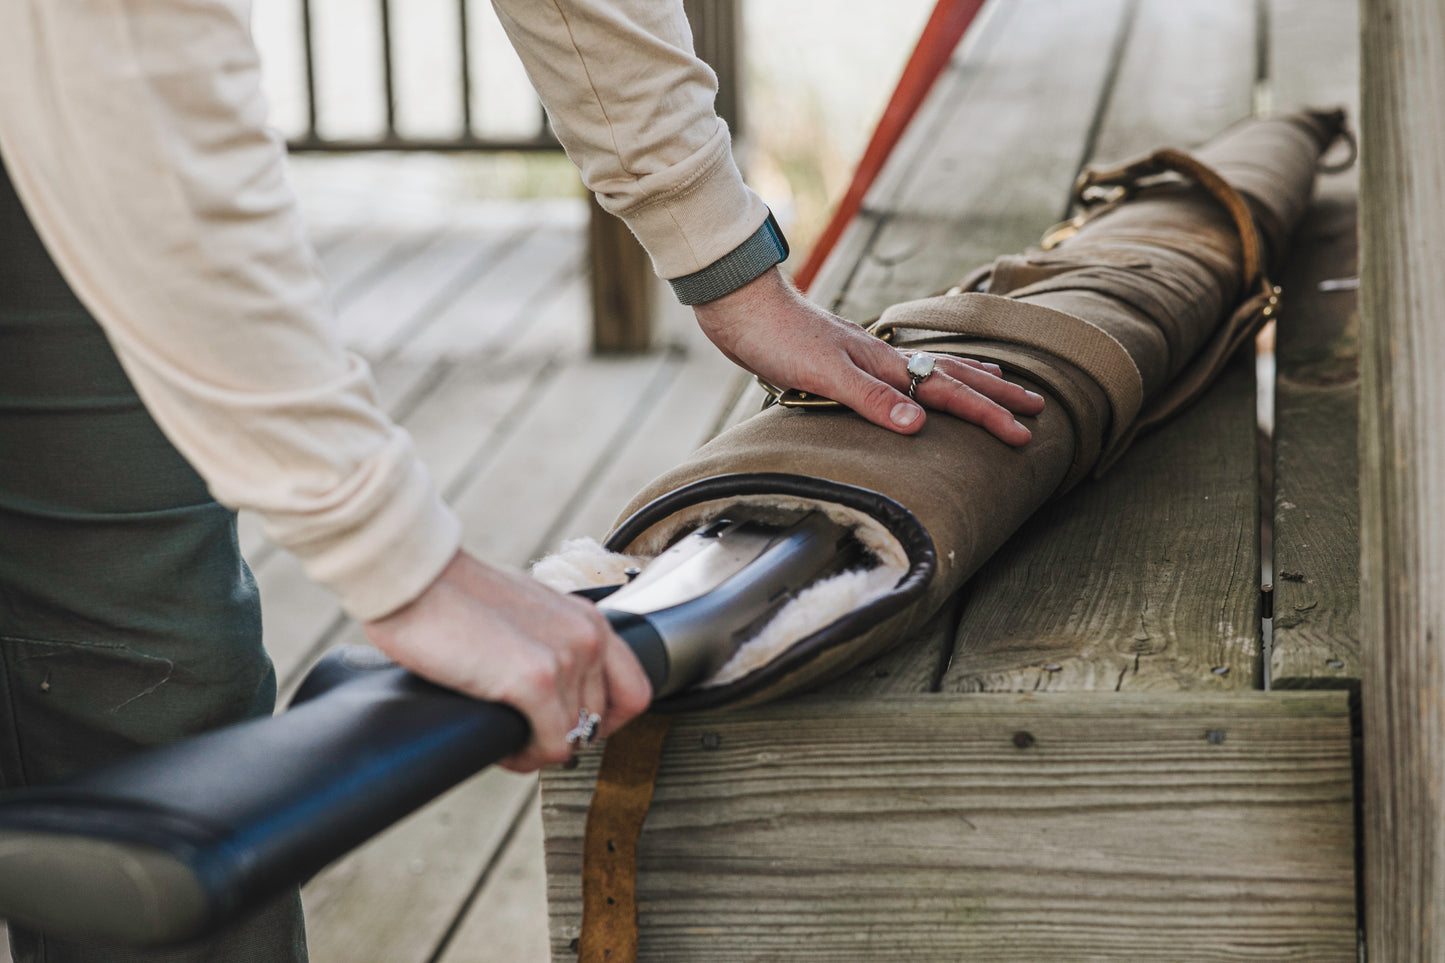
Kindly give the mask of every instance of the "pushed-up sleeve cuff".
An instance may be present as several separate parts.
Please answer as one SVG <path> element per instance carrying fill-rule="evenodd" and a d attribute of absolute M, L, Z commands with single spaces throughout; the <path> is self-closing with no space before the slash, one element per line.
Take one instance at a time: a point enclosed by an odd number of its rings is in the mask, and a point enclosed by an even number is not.
<path fill-rule="evenodd" d="M 649 254 L 658 277 L 671 280 L 702 271 L 732 252 L 747 241 L 770 215 L 763 200 L 744 183 L 732 155 L 726 126 L 719 122 L 717 136 L 707 149 L 715 155 L 696 179 L 679 188 L 657 195 L 639 205 L 614 211 L 621 216 Z M 611 207 L 606 196 L 598 195 L 604 207 Z"/>

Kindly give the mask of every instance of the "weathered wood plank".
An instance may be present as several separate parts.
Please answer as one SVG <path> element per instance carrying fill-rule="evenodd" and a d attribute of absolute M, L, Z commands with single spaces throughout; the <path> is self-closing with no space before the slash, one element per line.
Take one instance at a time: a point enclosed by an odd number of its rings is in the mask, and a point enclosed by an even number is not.
<path fill-rule="evenodd" d="M 1445 664 L 1440 647 L 1445 634 L 1445 562 L 1440 553 L 1445 525 L 1445 448 L 1439 437 L 1445 421 L 1445 325 L 1445 277 L 1439 258 L 1445 247 L 1445 87 L 1445 23 L 1438 0 L 1374 0 L 1362 21 L 1362 74 L 1360 234 L 1361 242 L 1361 634 L 1365 642 L 1362 683 L 1365 784 L 1365 869 L 1368 950 L 1373 960 L 1445 961 L 1445 794 Z"/>
<path fill-rule="evenodd" d="M 1298 234 L 1295 261 L 1283 277 L 1285 311 L 1277 325 L 1278 376 L 1275 445 L 1275 555 L 1273 683 L 1277 688 L 1337 684 L 1359 679 L 1359 463 L 1358 459 L 1359 323 L 1356 292 L 1347 286 L 1357 277 L 1353 184 L 1343 184 L 1319 200 Z"/>
<path fill-rule="evenodd" d="M 468 894 L 515 823 L 528 810 L 534 795 L 535 777 L 523 777 L 495 768 L 476 776 L 331 866 L 303 889 L 311 957 L 317 963 L 384 960 L 388 963 L 428 963 L 441 938 L 464 907 Z"/>
<path fill-rule="evenodd" d="M 534 801 L 517 830 L 515 837 L 489 876 L 438 963 L 546 963 L 550 960 L 546 916 L 546 883 L 543 859 L 543 838 L 540 805 Z"/>
<path fill-rule="evenodd" d="M 1279 280 L 1284 289 L 1284 312 L 1277 324 L 1277 383 L 1273 685 L 1280 687 L 1344 684 L 1359 677 L 1359 464 L 1358 455 L 1359 339 L 1357 294 L 1349 285 L 1357 278 L 1357 170 L 1322 179 L 1316 204 L 1298 232 L 1289 269 Z M 1343 0 L 1323 5 L 1302 0 L 1273 0 L 1271 5 L 1270 80 L 1275 102 L 1284 107 L 1340 103 L 1358 118 L 1358 21 L 1356 4 Z"/>
<path fill-rule="evenodd" d="M 1035 515 L 977 575 L 959 625 L 955 653 L 941 688 L 952 693 L 1058 690 L 1212 690 L 1254 688 L 1259 656 L 1259 596 L 1252 379 L 1252 366 L 1236 360 L 1210 392 L 1166 429 L 1145 437 L 1103 478 L 1083 485 Z"/>
<path fill-rule="evenodd" d="M 641 960 L 990 960 L 1354 960 L 1353 812 L 1348 709 L 1344 693 L 1241 694 L 1158 697 L 1095 694 L 808 700 L 741 713 L 681 718 L 670 736 L 640 854 Z M 580 826 L 595 774 L 595 753 L 579 769 L 543 775 L 554 960 L 567 960 L 579 917 Z"/>
<path fill-rule="evenodd" d="M 322 268 L 336 300 L 341 302 L 359 294 L 371 273 L 387 271 L 389 262 L 410 257 L 417 244 L 417 231 L 415 227 L 368 224 L 354 229 L 328 248 L 320 255 Z"/>
<path fill-rule="evenodd" d="M 595 361 L 561 368 L 523 413 L 482 470 L 452 502 L 462 522 L 467 550 L 490 562 L 520 568 L 554 546 L 546 542 L 555 522 L 586 489 L 589 474 L 608 454 L 612 447 L 620 444 L 636 421 L 635 408 L 653 394 L 652 382 L 664 374 L 666 358 L 646 357 Z"/>
<path fill-rule="evenodd" d="M 608 533 L 622 508 L 652 479 L 675 465 L 707 439 L 722 405 L 730 395 L 735 369 L 719 352 L 706 345 L 671 363 L 669 383 L 648 403 L 643 419 L 627 437 L 619 439 L 619 449 L 604 471 L 595 476 L 576 510 L 560 523 L 559 534 L 566 537 L 589 535 L 600 539 Z"/>
<path fill-rule="evenodd" d="M 866 203 L 881 224 L 859 257 L 834 309 L 844 316 L 863 322 L 893 303 L 927 295 L 947 287 L 976 265 L 1035 242 L 1045 227 L 1061 216 L 1080 158 L 1084 155 L 1129 3 L 1125 0 L 1019 0 L 998 6 L 983 24 L 988 32 L 975 43 L 965 44 L 894 153 L 901 159 L 884 171 Z"/>
<path fill-rule="evenodd" d="M 351 348 L 373 358 L 398 341 L 404 332 L 418 329 L 428 317 L 449 305 L 459 293 L 459 285 L 469 284 L 502 261 L 502 252 L 520 243 L 532 227 L 520 212 L 481 227 L 467 225 L 447 231 L 438 231 L 406 266 L 387 275 L 362 297 L 341 307 L 338 320 L 340 337 Z"/>
<path fill-rule="evenodd" d="M 947 691 L 1031 691 L 1048 689 L 1165 690 L 1248 688 L 1258 684 L 1260 611 L 1253 373 L 1249 366 L 1235 363 L 1201 402 L 1164 430 L 1142 440 L 1102 480 L 1085 484 L 1038 514 L 977 576 L 960 622 L 956 651 L 942 687 Z M 1188 144 L 1207 136 L 1218 122 L 1248 114 L 1254 79 L 1254 5 L 1252 1 L 1174 3 L 1141 2 L 1097 136 L 1098 160 L 1116 160 L 1166 143 Z"/>
<path fill-rule="evenodd" d="M 1163 146 L 1190 147 L 1203 141 L 1250 114 L 1254 66 L 1251 53 L 1256 31 L 1256 0 L 1139 0 L 1111 99 L 1104 112 L 1089 162 L 1103 164 L 1122 161 Z"/>
<path fill-rule="evenodd" d="M 1343 105 L 1351 109 L 1351 115 L 1358 123 L 1360 98 L 1360 5 L 1352 0 L 1267 0 L 1269 31 L 1268 63 L 1270 98 L 1274 111 Z"/>
<path fill-rule="evenodd" d="M 500 251 L 498 260 L 440 311 L 429 317 L 421 328 L 400 332 L 387 348 L 404 358 L 459 358 L 482 356 L 496 351 L 505 335 L 513 333 L 514 323 L 537 304 L 556 292 L 576 271 L 582 255 L 582 238 L 578 228 L 557 223 L 542 225 L 514 247 Z"/>
<path fill-rule="evenodd" d="M 716 420 L 714 436 L 740 423 L 760 411 L 764 393 L 753 377 L 745 372 L 739 372 L 730 386 L 729 401 Z"/>

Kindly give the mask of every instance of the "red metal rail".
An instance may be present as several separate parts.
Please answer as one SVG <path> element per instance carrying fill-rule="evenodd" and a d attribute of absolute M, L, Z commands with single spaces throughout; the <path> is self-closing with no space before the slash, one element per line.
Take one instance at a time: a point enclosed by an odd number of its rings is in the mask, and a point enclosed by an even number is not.
<path fill-rule="evenodd" d="M 864 197 L 904 131 L 986 0 L 938 0 L 889 102 L 855 171 L 851 184 L 830 221 L 795 278 L 796 284 L 806 292 L 845 229 L 861 208 Z"/>

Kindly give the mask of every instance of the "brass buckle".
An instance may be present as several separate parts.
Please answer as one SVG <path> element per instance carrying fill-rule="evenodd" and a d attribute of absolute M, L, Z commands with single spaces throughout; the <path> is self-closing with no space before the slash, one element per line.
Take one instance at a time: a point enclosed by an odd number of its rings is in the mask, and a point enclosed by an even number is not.
<path fill-rule="evenodd" d="M 763 403 L 763 410 L 775 404 L 791 408 L 818 409 L 836 407 L 842 407 L 841 403 L 794 389 L 781 389 L 758 376 L 756 380 L 768 395 Z"/>
<path fill-rule="evenodd" d="M 792 408 L 815 409 L 840 408 L 844 406 L 839 402 L 795 389 L 781 389 L 759 376 L 755 376 L 756 382 L 767 394 L 762 406 L 763 411 L 775 404 Z M 880 318 L 871 324 L 866 326 L 865 330 L 886 343 L 891 343 L 894 333 L 891 329 L 882 329 L 882 319 Z"/>
<path fill-rule="evenodd" d="M 1039 243 L 1040 250 L 1047 252 L 1051 251 L 1078 232 L 1081 227 L 1086 223 L 1087 218 L 1083 214 L 1079 214 L 1048 229 L 1042 237 Z"/>

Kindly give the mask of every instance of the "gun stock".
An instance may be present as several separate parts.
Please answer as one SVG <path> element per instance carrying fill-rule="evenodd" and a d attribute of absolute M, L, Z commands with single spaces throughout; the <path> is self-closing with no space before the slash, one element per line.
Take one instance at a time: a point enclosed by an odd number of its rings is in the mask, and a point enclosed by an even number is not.
<path fill-rule="evenodd" d="M 269 901 L 462 780 L 522 748 L 530 737 L 526 719 L 511 707 L 474 700 L 422 680 L 367 649 L 333 651 L 311 672 L 286 713 L 229 727 L 126 760 L 55 786 L 18 790 L 0 796 L 0 917 L 63 934 L 129 945 L 168 945 L 200 937 Z M 845 529 L 815 511 L 779 524 L 739 514 L 705 526 L 657 558 L 633 583 L 600 602 L 610 621 L 637 654 L 659 695 L 683 690 L 723 663 L 747 634 L 808 583 L 857 561 L 861 551 Z"/>

